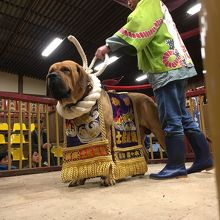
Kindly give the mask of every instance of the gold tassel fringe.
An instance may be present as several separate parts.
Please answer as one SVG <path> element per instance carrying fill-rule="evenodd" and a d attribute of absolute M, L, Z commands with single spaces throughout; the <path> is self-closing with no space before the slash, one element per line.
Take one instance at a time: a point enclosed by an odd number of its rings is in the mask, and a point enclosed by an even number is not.
<path fill-rule="evenodd" d="M 114 163 L 111 158 L 112 157 L 101 157 L 103 158 L 92 159 L 80 161 L 71 162 L 63 164 L 61 174 L 61 178 L 63 182 L 68 182 L 81 179 L 88 178 L 93 178 L 101 176 L 108 176 L 111 169 L 111 166 L 114 167 Z"/>
<path fill-rule="evenodd" d="M 146 173 L 148 169 L 147 166 L 146 162 L 144 158 L 139 158 L 137 159 L 132 159 L 124 161 L 118 161 L 114 162 L 110 160 L 106 161 L 98 161 L 92 160 L 80 162 L 73 162 L 67 164 L 63 164 L 62 170 L 61 173 L 61 178 L 63 182 L 68 182 L 81 179 L 88 178 L 93 178 L 101 176 L 109 176 L 109 172 L 113 172 L 112 173 L 113 178 L 117 180 L 123 178 L 130 176 Z"/>
<path fill-rule="evenodd" d="M 116 180 L 130 176 L 141 174 L 145 174 L 147 171 L 148 170 L 146 162 L 144 158 L 140 158 L 136 159 L 132 159 L 123 161 L 116 161 L 115 164 L 115 178 Z"/>

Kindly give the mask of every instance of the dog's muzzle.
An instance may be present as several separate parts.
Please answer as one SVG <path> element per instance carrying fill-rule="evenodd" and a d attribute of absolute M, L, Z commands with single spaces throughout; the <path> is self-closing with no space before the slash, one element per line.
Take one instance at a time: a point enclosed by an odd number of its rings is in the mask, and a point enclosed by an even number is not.
<path fill-rule="evenodd" d="M 60 100 L 64 98 L 68 98 L 70 96 L 70 92 L 71 92 L 69 88 L 67 88 L 65 83 L 62 79 L 57 72 L 52 72 L 47 75 L 47 88 L 48 90 L 50 95 L 54 98 L 58 100 Z"/>

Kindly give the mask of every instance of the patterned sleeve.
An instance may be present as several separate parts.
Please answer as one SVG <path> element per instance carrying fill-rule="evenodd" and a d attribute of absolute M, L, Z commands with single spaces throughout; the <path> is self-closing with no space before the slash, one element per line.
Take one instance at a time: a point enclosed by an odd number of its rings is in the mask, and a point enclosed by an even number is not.
<path fill-rule="evenodd" d="M 113 35 L 113 36 L 106 39 L 106 44 L 111 48 L 109 49 L 113 52 L 116 52 L 117 50 L 117 53 L 122 54 L 132 55 L 133 56 L 137 54 L 137 52 L 135 48 L 136 47 L 132 47 L 134 46 L 128 44 L 127 42 L 115 35 Z"/>
<path fill-rule="evenodd" d="M 132 46 L 136 48 L 137 52 L 138 52 L 142 50 L 147 46 L 154 36 L 160 27 L 163 22 L 163 18 L 164 16 L 160 6 L 160 0 L 141 0 L 138 4 L 136 8 L 129 16 L 127 22 L 115 35 L 122 39 L 127 43 Z"/>

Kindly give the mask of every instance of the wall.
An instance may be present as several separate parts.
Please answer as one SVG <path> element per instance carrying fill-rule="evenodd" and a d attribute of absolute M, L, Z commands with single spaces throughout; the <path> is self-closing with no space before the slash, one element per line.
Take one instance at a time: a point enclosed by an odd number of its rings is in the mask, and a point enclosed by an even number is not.
<path fill-rule="evenodd" d="M 3 72 L 0 72 L 0 91 L 9 92 L 18 92 L 18 76 L 16 75 Z"/>
<path fill-rule="evenodd" d="M 39 80 L 27 77 L 23 77 L 23 93 L 26 94 L 42 95 L 46 95 L 46 82 L 42 80 Z M 9 92 L 18 92 L 18 77 L 17 75 L 3 72 L 0 72 L 0 77 L 1 75 L 0 82 L 0 91 Z"/>
<path fill-rule="evenodd" d="M 202 36 L 204 37 L 205 51 L 206 56 L 205 61 L 205 66 L 207 70 L 206 84 L 207 86 L 207 94 L 209 106 L 209 119 L 212 138 L 212 143 L 215 162 L 214 160 L 215 168 L 216 180 L 218 188 L 218 199 L 220 199 L 220 141 L 220 137 L 219 133 L 220 129 L 220 104 L 219 100 L 220 88 L 220 61 L 219 56 L 220 46 L 219 42 L 220 36 L 219 22 L 220 18 L 219 10 L 220 12 L 220 0 L 215 0 L 211 1 L 207 0 L 206 1 L 202 1 L 204 9 L 203 12 L 203 20 L 201 28 L 202 32 Z M 220 210 L 220 200 L 219 202 L 219 212 Z"/>
<path fill-rule="evenodd" d="M 44 95 L 46 95 L 46 81 L 40 80 L 35 79 L 27 77 L 23 77 L 23 93 L 26 94 Z"/>

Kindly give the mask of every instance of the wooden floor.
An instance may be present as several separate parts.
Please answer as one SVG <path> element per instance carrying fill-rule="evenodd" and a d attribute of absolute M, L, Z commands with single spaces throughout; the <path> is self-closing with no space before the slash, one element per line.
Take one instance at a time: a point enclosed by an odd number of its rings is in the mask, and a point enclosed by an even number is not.
<path fill-rule="evenodd" d="M 149 172 L 143 177 L 128 178 L 112 187 L 100 187 L 98 178 L 90 180 L 83 186 L 68 189 L 67 184 L 62 183 L 60 179 L 60 172 L 55 172 L 14 177 L 0 178 L 0 220 L 33 220 L 37 219 L 44 220 L 79 220 L 111 220 L 166 220 L 170 219 L 177 220 L 218 220 L 218 210 L 214 171 L 204 172 L 190 175 L 186 178 L 158 181 L 149 179 L 149 173 L 159 171 L 164 165 L 159 164 L 149 165 Z"/>

